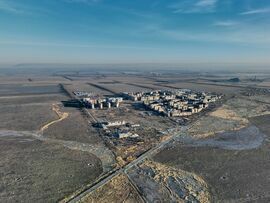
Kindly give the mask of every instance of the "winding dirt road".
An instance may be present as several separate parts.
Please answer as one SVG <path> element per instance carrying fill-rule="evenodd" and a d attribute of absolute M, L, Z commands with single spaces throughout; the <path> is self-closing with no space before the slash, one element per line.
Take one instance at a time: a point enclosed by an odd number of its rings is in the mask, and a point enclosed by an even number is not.
<path fill-rule="evenodd" d="M 50 126 L 63 120 L 67 118 L 70 115 L 66 112 L 61 112 L 59 106 L 57 104 L 53 104 L 52 106 L 52 110 L 57 114 L 58 118 L 59 119 L 50 122 L 41 127 L 40 130 L 41 133 L 45 130 L 49 128 L 49 126 Z"/>

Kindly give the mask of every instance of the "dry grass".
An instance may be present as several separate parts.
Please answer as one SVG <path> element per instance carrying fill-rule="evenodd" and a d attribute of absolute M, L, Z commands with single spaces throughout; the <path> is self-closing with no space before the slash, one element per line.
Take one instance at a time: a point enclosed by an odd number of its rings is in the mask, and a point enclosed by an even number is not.
<path fill-rule="evenodd" d="M 104 185 L 99 188 L 85 197 L 79 202 L 82 203 L 92 203 L 96 202 L 109 203 L 124 202 L 128 203 L 137 202 L 137 203 L 142 202 L 139 196 L 139 195 L 134 188 L 133 188 L 128 179 L 125 175 L 121 174 L 112 179 L 111 181 Z"/>
<path fill-rule="evenodd" d="M 190 135 L 197 137 L 195 138 L 203 138 L 207 137 L 212 136 L 218 133 L 222 133 L 226 131 L 232 131 L 239 130 L 247 126 L 247 123 L 244 123 L 236 120 L 220 118 L 212 116 L 208 116 L 204 118 L 200 118 L 198 122 L 187 131 L 191 134 Z"/>
<path fill-rule="evenodd" d="M 55 120 L 48 123 L 41 127 L 40 131 L 42 132 L 47 129 L 52 125 L 61 121 L 67 118 L 70 115 L 66 112 L 61 112 L 59 106 L 57 104 L 53 104 L 52 109 L 56 114 L 58 117 L 59 118 Z"/>
<path fill-rule="evenodd" d="M 224 119 L 228 119 L 241 122 L 244 124 L 247 124 L 248 122 L 248 120 L 239 116 L 236 112 L 228 108 L 230 107 L 226 105 L 223 105 L 223 106 L 219 108 L 215 111 L 210 113 L 210 115 L 215 117 Z"/>
<path fill-rule="evenodd" d="M 0 185 L 0 202 L 56 202 L 66 196 L 85 185 L 95 180 L 102 172 L 102 163 L 97 157 L 90 153 L 77 150 L 72 150 L 59 144 L 55 144 L 47 142 L 43 142 L 23 135 L 19 136 L 15 134 L 14 136 L 10 135 L 4 137 L 0 137 L 0 154 L 1 152 L 0 169 L 1 178 Z"/>
<path fill-rule="evenodd" d="M 237 98 L 236 98 L 229 100 L 228 101 L 226 104 L 241 117 L 248 118 L 265 115 L 270 114 L 270 104 L 267 104 L 259 102 L 255 100 L 253 100 L 248 97 L 239 97 Z M 260 100 L 261 96 L 257 96 L 256 99 L 259 100 Z"/>
<path fill-rule="evenodd" d="M 57 117 L 53 111 L 51 109 L 51 105 L 49 104 L 44 103 L 46 104 L 40 103 L 42 104 L 28 105 L 6 105 L 0 106 L 0 129 L 7 130 L 8 130 L 31 131 L 40 129 L 44 124 L 56 119 L 57 119 Z"/>
<path fill-rule="evenodd" d="M 178 192 L 171 188 L 171 186 L 169 182 L 169 179 L 182 180 L 184 183 L 184 188 L 188 190 L 188 194 L 194 196 L 199 202 L 204 203 L 210 202 L 210 195 L 208 191 L 208 187 L 205 181 L 199 176 L 195 174 L 185 171 L 178 169 L 173 168 L 156 162 L 150 161 L 146 161 L 143 165 L 150 168 L 155 171 L 155 173 L 154 180 L 160 184 L 165 185 L 167 185 L 167 187 L 170 191 L 171 195 L 172 193 L 178 201 L 183 201 L 176 193 Z"/>

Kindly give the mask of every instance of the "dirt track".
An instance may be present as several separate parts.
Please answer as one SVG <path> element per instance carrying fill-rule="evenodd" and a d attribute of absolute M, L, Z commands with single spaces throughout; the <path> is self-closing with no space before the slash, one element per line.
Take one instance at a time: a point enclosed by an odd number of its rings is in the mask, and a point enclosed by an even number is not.
<path fill-rule="evenodd" d="M 42 132 L 47 129 L 52 125 L 65 119 L 69 116 L 69 114 L 65 112 L 63 114 L 60 110 L 58 105 L 57 104 L 53 104 L 52 110 L 56 113 L 59 118 L 56 120 L 50 122 L 46 124 L 40 128 L 40 132 Z"/>

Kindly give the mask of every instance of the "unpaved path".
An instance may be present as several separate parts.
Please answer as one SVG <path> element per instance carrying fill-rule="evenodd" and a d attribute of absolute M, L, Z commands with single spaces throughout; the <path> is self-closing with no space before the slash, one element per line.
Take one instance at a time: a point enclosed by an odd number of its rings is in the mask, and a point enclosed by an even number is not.
<path fill-rule="evenodd" d="M 58 119 L 50 122 L 46 124 L 40 128 L 40 132 L 44 133 L 42 132 L 50 127 L 48 126 L 50 126 L 63 120 L 67 118 L 70 115 L 66 112 L 61 112 L 58 105 L 57 104 L 53 104 L 52 109 L 57 115 L 58 117 Z"/>

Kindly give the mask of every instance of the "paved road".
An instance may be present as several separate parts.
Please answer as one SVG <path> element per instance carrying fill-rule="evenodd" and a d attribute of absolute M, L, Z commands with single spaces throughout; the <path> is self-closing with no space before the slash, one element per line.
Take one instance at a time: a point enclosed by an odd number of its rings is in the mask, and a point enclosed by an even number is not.
<path fill-rule="evenodd" d="M 72 198 L 69 202 L 71 203 L 75 203 L 82 199 L 85 196 L 108 182 L 114 177 L 122 173 L 123 173 L 127 174 L 129 169 L 138 164 L 147 158 L 148 158 L 156 153 L 165 146 L 179 136 L 189 128 L 186 127 L 181 127 L 178 132 L 173 134 L 171 138 L 160 143 L 156 146 L 152 148 L 143 154 L 135 160 L 126 165 L 119 169 L 118 169 L 102 179 L 93 184 L 93 186 L 83 192 Z"/>
<path fill-rule="evenodd" d="M 86 113 L 94 122 L 94 123 L 98 123 L 98 119 L 91 113 L 90 113 L 88 109 L 84 107 L 83 109 L 84 113 L 85 111 Z M 89 121 L 90 123 L 92 122 L 90 121 Z"/>

